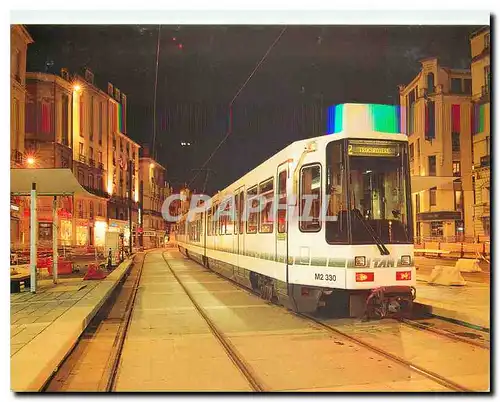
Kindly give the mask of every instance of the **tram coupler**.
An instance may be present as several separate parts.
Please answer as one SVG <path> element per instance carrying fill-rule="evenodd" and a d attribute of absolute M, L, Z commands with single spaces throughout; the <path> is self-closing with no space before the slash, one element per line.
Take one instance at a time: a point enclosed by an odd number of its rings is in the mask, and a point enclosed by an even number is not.
<path fill-rule="evenodd" d="M 387 317 L 402 317 L 411 314 L 413 303 L 416 297 L 416 289 L 412 286 L 386 286 L 372 289 L 366 300 L 364 317 L 362 318 L 366 321 L 372 318 L 381 319 Z"/>

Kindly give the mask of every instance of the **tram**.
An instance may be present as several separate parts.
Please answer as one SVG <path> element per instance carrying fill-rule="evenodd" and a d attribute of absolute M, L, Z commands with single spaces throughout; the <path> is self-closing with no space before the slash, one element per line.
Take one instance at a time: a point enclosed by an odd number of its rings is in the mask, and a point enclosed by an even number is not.
<path fill-rule="evenodd" d="M 415 275 L 408 147 L 408 137 L 400 132 L 399 106 L 359 104 L 334 105 L 328 109 L 328 135 L 294 142 L 215 195 L 200 208 L 185 215 L 179 220 L 178 248 L 186 256 L 271 300 L 297 312 L 314 312 L 320 309 L 329 309 L 339 316 L 362 316 L 367 314 L 381 317 L 409 312 L 415 297 Z"/>

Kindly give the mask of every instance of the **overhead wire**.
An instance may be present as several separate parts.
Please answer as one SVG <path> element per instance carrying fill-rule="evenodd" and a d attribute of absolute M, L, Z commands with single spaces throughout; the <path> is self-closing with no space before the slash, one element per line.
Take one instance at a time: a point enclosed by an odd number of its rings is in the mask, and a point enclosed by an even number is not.
<path fill-rule="evenodd" d="M 287 27 L 285 26 L 280 33 L 269 47 L 263 56 L 250 74 L 245 81 L 240 87 L 229 103 L 229 127 L 227 132 L 223 139 L 219 143 L 202 166 L 190 181 L 187 188 L 189 188 L 194 181 L 198 176 L 201 171 L 206 167 L 216 153 L 224 143 L 228 139 L 232 132 L 232 107 L 235 101 L 240 94 L 254 75 L 258 69 L 265 60 L 271 51 L 286 31 Z"/>

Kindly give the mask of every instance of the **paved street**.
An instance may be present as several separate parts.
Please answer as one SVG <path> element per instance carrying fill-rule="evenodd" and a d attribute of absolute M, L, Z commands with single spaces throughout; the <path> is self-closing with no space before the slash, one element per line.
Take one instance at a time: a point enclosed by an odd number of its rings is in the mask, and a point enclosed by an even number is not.
<path fill-rule="evenodd" d="M 276 391 L 416 391 L 445 390 L 443 386 L 396 365 L 392 362 L 341 337 L 334 336 L 291 314 L 284 308 L 269 304 L 210 272 L 173 250 L 166 253 L 167 262 L 213 322 L 225 335 L 266 389 Z M 119 369 L 116 391 L 137 390 L 249 390 L 241 374 L 232 364 L 189 299 L 168 269 L 160 253 L 148 254 Z M 473 389 L 482 390 L 488 387 L 489 353 L 451 342 L 452 353 L 442 360 L 429 347 L 429 334 L 421 334 L 421 339 L 413 338 L 413 334 L 398 327 L 380 335 L 376 341 L 399 355 L 420 359 L 419 363 L 440 370 L 445 374 L 464 382 Z M 471 358 L 482 359 L 474 371 L 460 374 L 460 369 L 448 363 L 449 356 L 459 357 L 466 363 Z M 435 347 L 440 348 L 444 345 L 440 339 L 435 339 Z"/>

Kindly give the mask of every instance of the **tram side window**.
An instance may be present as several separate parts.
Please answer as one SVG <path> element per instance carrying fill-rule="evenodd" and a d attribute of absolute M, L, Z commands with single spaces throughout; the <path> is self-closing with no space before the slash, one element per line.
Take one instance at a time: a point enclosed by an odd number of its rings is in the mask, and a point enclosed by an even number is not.
<path fill-rule="evenodd" d="M 318 232 L 321 228 L 321 222 L 320 218 L 321 208 L 321 169 L 320 165 L 312 165 L 301 168 L 300 201 L 300 209 L 299 214 L 300 230 L 304 232 Z"/>
<path fill-rule="evenodd" d="M 212 235 L 212 211 L 210 208 L 207 212 L 207 235 L 210 236 Z"/>
<path fill-rule="evenodd" d="M 326 239 L 328 243 L 339 243 L 344 244 L 348 242 L 347 201 L 347 184 L 345 171 L 344 147 L 343 142 L 337 141 L 328 143 L 326 150 L 327 160 L 326 192 L 328 199 L 328 207 L 325 219 L 326 235 Z"/>
<path fill-rule="evenodd" d="M 232 234 L 233 232 L 234 218 L 234 199 L 232 195 L 228 200 L 227 198 L 226 204 L 224 209 L 225 227 L 225 234 Z"/>
<path fill-rule="evenodd" d="M 257 196 L 257 186 L 254 187 L 248 190 L 247 193 L 247 233 L 257 233 L 258 219 L 258 210 L 259 202 Z"/>
<path fill-rule="evenodd" d="M 242 192 L 239 195 L 239 216 L 238 220 L 239 224 L 239 233 L 242 234 L 244 233 L 244 225 L 245 219 L 243 219 L 244 207 L 244 191 L 240 191 Z"/>
<path fill-rule="evenodd" d="M 237 234 L 238 234 L 239 230 L 240 214 L 239 203 L 240 203 L 239 194 L 236 194 L 235 197 L 235 219 L 233 223 L 234 223 L 234 233 Z"/>
<path fill-rule="evenodd" d="M 216 236 L 218 235 L 218 223 L 219 219 L 218 208 L 218 204 L 215 204 L 213 208 L 213 216 L 212 220 L 213 226 L 213 235 Z"/>
<path fill-rule="evenodd" d="M 271 178 L 260 184 L 259 189 L 260 198 L 260 202 L 264 204 L 260 210 L 259 233 L 273 233 L 273 221 L 272 210 L 274 198 L 274 182 L 273 178 Z"/>
<path fill-rule="evenodd" d="M 286 233 L 286 219 L 287 197 L 286 189 L 287 177 L 287 171 L 283 171 L 279 173 L 278 182 L 278 214 L 277 212 L 278 218 L 278 233 Z"/>

